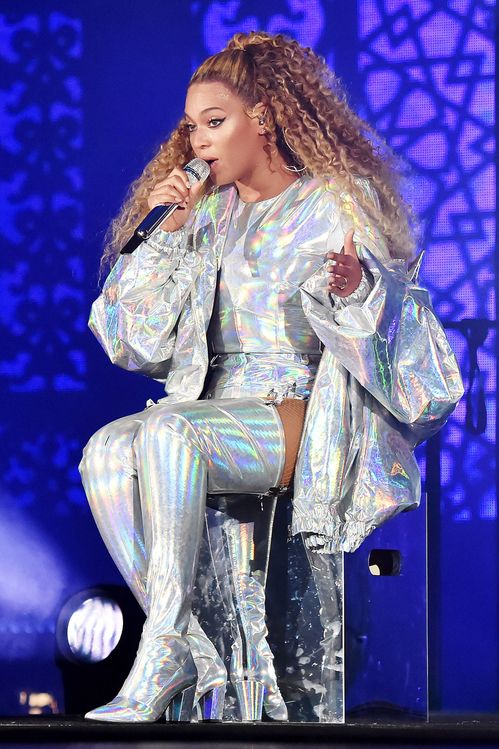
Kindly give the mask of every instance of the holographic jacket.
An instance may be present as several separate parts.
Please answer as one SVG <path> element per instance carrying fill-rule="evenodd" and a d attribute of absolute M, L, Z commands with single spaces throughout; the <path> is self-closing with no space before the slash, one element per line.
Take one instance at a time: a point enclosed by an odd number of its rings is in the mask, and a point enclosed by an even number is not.
<path fill-rule="evenodd" d="M 409 270 L 405 261 L 390 259 L 383 239 L 350 196 L 338 195 L 330 182 L 320 185 L 330 198 L 332 221 L 340 221 L 344 233 L 353 225 L 358 254 L 373 283 L 370 292 L 359 301 L 354 293 L 346 301 L 326 294 L 326 264 L 300 286 L 304 311 L 324 348 L 308 407 L 294 479 L 293 533 L 307 532 L 328 537 L 321 551 L 353 551 L 371 531 L 391 516 L 420 503 L 420 475 L 413 453 L 415 446 L 435 433 L 443 425 L 463 393 L 459 367 L 425 289 L 417 282 L 417 269 Z M 164 382 L 168 403 L 199 399 L 210 364 L 206 333 L 213 309 L 219 261 L 236 194 L 234 187 L 226 187 L 204 196 L 184 229 L 170 234 L 159 230 L 132 255 L 120 256 L 93 306 L 89 324 L 113 363 Z M 375 200 L 368 182 L 363 180 L 362 187 Z"/>

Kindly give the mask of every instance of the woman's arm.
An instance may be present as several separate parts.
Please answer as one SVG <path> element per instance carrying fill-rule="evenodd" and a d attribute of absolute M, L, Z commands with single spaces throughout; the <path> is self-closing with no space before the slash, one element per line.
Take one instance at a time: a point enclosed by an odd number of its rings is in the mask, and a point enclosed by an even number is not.
<path fill-rule="evenodd" d="M 166 378 L 175 342 L 175 326 L 203 262 L 200 254 L 191 247 L 189 227 L 194 208 L 203 190 L 203 180 L 191 185 L 185 170 L 176 167 L 152 189 L 147 199 L 149 210 L 160 204 L 176 203 L 178 208 L 149 239 L 143 242 L 132 255 L 120 255 L 104 285 L 102 295 L 93 303 L 89 325 L 113 363 L 121 367 L 159 379 Z"/>
<path fill-rule="evenodd" d="M 343 266 L 330 268 L 331 257 L 322 269 L 304 283 L 301 288 L 304 309 L 317 335 L 335 358 L 399 421 L 410 426 L 417 442 L 426 439 L 442 425 L 462 396 L 463 388 L 458 366 L 441 324 L 434 312 L 428 292 L 420 286 L 416 278 L 419 263 L 413 266 L 417 270 L 409 271 L 405 260 L 390 258 L 383 236 L 352 197 L 344 194 L 341 200 L 331 189 L 331 229 L 334 235 L 331 244 L 333 248 L 344 246 L 350 267 Z M 367 180 L 361 180 L 361 186 L 370 200 L 376 203 L 377 197 Z M 335 271 L 349 281 L 345 291 L 335 288 Z M 359 261 L 362 269 L 362 280 L 353 293 L 349 293 L 356 282 L 356 265 Z M 353 241 L 349 244 L 349 231 L 354 227 Z"/>
<path fill-rule="evenodd" d="M 113 268 L 104 285 L 102 293 L 92 306 L 89 325 L 113 363 L 123 368 L 160 379 L 166 377 L 175 341 L 175 326 L 195 280 L 199 274 L 202 263 L 202 256 L 187 245 L 189 236 L 185 228 L 171 233 L 158 230 L 131 255 L 121 255 Z"/>
<path fill-rule="evenodd" d="M 364 301 L 346 305 L 339 309 L 323 303 L 306 283 L 301 287 L 304 309 L 316 333 L 331 353 L 360 383 L 369 392 L 402 423 L 415 427 L 419 440 L 427 438 L 442 425 L 462 396 L 463 388 L 458 366 L 441 324 L 433 310 L 428 292 L 412 279 L 401 261 L 382 263 L 365 247 L 359 246 L 360 260 L 373 279 L 373 287 Z"/>

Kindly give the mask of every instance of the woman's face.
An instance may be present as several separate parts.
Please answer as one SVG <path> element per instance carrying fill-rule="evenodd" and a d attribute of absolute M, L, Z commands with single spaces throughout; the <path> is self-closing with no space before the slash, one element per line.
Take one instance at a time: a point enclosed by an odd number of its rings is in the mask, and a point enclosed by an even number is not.
<path fill-rule="evenodd" d="M 196 156 L 210 163 L 211 179 L 217 186 L 232 183 L 251 184 L 255 177 L 260 177 L 262 170 L 268 169 L 268 157 L 263 149 L 267 139 L 259 133 L 258 114 L 263 111 L 263 106 L 255 107 L 255 116 L 248 116 L 244 102 L 224 84 L 217 82 L 194 83 L 189 87 L 186 98 L 185 113 L 190 133 L 191 145 Z"/>

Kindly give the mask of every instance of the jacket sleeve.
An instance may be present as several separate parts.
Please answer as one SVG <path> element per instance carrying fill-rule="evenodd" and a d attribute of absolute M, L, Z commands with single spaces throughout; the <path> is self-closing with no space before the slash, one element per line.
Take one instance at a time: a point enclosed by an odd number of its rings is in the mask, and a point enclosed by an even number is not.
<path fill-rule="evenodd" d="M 383 236 L 368 218 L 356 200 L 348 193 L 335 194 L 331 183 L 332 225 L 339 226 L 341 235 L 335 238 L 339 246 L 348 230 L 354 228 L 354 240 L 363 269 L 363 288 L 344 299 L 326 296 L 325 269 L 306 281 L 301 288 L 303 307 L 317 335 L 332 354 L 364 388 L 398 420 L 407 426 L 415 443 L 427 439 L 443 425 L 463 394 L 463 387 L 458 366 L 441 324 L 434 312 L 428 292 L 416 282 L 419 261 L 409 270 L 405 260 L 391 258 Z M 358 183 L 368 200 L 379 207 L 378 197 L 369 180 L 359 178 Z"/>
<path fill-rule="evenodd" d="M 401 261 L 380 261 L 366 246 L 359 243 L 358 250 L 360 259 L 372 278 L 373 286 L 364 301 L 340 306 L 325 304 L 307 281 L 301 288 L 304 308 L 312 326 L 323 343 L 338 361 L 355 377 L 358 382 L 398 420 L 414 431 L 417 442 L 424 440 L 440 428 L 453 410 L 464 392 L 458 366 L 441 324 L 433 311 L 428 292 L 413 280 Z"/>
<path fill-rule="evenodd" d="M 89 325 L 113 363 L 127 370 L 136 371 L 158 379 L 166 378 L 175 342 L 175 327 L 185 302 L 200 271 L 202 257 L 189 247 L 187 230 L 183 229 L 173 233 L 158 230 L 130 255 L 120 255 L 105 283 L 101 294 L 92 306 Z"/>

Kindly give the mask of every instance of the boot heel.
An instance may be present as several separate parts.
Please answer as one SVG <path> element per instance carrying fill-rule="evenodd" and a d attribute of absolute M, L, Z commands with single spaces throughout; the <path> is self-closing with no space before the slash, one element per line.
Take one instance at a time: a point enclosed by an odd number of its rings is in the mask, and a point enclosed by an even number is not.
<path fill-rule="evenodd" d="M 171 701 L 166 712 L 166 720 L 173 722 L 191 722 L 194 701 L 196 689 L 196 684 L 194 684 L 177 694 Z"/>
<path fill-rule="evenodd" d="M 202 720 L 209 721 L 222 721 L 225 700 L 226 684 L 214 688 L 201 697 L 200 702 L 201 714 Z"/>
<path fill-rule="evenodd" d="M 264 683 L 254 680 L 247 679 L 247 680 L 235 682 L 234 685 L 241 714 L 242 721 L 246 722 L 253 721 L 261 721 L 262 717 L 264 693 Z"/>

